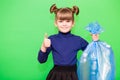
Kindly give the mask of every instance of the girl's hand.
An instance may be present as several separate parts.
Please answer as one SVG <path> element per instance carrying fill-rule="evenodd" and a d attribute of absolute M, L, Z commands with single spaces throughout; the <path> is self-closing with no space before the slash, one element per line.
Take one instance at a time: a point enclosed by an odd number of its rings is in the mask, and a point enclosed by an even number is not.
<path fill-rule="evenodd" d="M 99 34 L 91 34 L 93 41 L 98 41 L 99 39 Z"/>
<path fill-rule="evenodd" d="M 48 36 L 46 32 L 44 38 L 44 44 L 43 42 L 44 47 L 48 48 L 48 46 L 49 48 L 51 44 L 51 40 L 47 38 L 49 37 Z"/>
<path fill-rule="evenodd" d="M 48 39 L 48 37 L 47 33 L 45 33 L 44 38 L 44 40 L 42 44 L 41 49 L 43 52 L 46 52 L 46 49 L 51 46 L 51 41 L 52 40 Z"/>

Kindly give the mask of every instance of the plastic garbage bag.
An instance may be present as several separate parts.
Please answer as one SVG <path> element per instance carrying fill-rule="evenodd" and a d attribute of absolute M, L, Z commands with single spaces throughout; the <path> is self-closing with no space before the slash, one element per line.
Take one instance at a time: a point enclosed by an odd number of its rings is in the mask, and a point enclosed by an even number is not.
<path fill-rule="evenodd" d="M 92 41 L 87 47 L 84 51 L 81 57 L 78 61 L 78 65 L 77 72 L 79 80 L 114 80 L 115 78 L 115 69 L 114 54 L 112 49 L 111 46 L 104 42 L 97 40 L 99 41 Z M 91 23 L 92 25 L 92 29 L 87 27 L 87 29 L 93 34 L 94 31 L 94 34 L 97 34 L 101 32 L 102 31 L 101 28 L 98 23 Z M 91 27 L 90 25 L 89 27 Z"/>

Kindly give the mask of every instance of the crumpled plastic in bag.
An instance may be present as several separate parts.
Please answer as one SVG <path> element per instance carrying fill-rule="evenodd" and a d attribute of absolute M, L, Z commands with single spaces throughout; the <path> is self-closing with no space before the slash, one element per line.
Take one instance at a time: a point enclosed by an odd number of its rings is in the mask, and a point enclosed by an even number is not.
<path fill-rule="evenodd" d="M 79 80 L 114 80 L 115 78 L 115 69 L 114 54 L 112 49 L 110 45 L 109 45 L 105 42 L 99 40 L 97 41 L 92 41 L 87 47 L 84 51 L 82 55 L 78 61 L 77 72 Z M 95 26 L 95 27 L 93 26 L 99 23 L 90 23 L 93 25 L 91 29 L 90 29 L 90 25 L 89 28 L 90 30 L 87 30 L 92 33 L 97 34 L 101 32 L 101 27 L 99 26 Z M 97 27 L 98 27 L 100 28 L 98 29 L 93 29 Z M 96 30 L 98 31 L 95 31 Z"/>

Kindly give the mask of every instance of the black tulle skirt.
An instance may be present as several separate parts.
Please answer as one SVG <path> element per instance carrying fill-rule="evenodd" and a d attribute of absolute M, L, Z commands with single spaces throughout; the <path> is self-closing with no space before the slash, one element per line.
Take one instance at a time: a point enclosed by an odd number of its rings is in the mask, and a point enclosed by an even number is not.
<path fill-rule="evenodd" d="M 46 80 L 78 80 L 77 73 L 77 66 L 76 65 L 70 66 L 61 66 L 55 65 L 49 73 Z"/>

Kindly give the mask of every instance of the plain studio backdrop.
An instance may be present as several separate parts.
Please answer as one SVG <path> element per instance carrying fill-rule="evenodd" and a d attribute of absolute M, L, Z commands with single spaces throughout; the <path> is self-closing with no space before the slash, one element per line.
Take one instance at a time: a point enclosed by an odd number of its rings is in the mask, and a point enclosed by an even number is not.
<path fill-rule="evenodd" d="M 89 33 L 85 29 L 86 26 L 91 22 L 98 21 L 99 24 L 104 28 L 104 32 L 100 34 L 100 40 L 104 41 L 111 45 L 114 52 L 115 61 L 116 65 L 116 80 L 120 80 L 120 75 L 119 77 L 120 71 L 120 61 L 119 63 L 120 57 L 120 48 L 119 50 L 120 44 L 120 36 L 119 38 L 120 30 L 120 0 L 0 0 L 0 80 L 45 80 L 46 77 L 49 71 L 52 67 L 53 65 L 51 53 L 46 63 L 42 64 L 39 63 L 37 59 L 38 53 L 39 50 L 44 37 L 44 33 L 48 33 L 48 35 L 54 34 L 57 33 L 57 29 L 54 25 L 54 14 L 50 14 L 49 9 L 51 5 L 55 3 L 59 9 L 59 7 L 72 7 L 73 5 L 77 5 L 80 9 L 80 14 L 76 17 L 75 15 L 75 21 L 76 23 L 73 29 L 72 28 L 72 33 L 76 34 L 83 37 L 84 38 L 89 42 L 91 42 L 91 37 Z M 82 52 L 80 52 L 82 51 L 78 52 L 78 60 Z"/>

